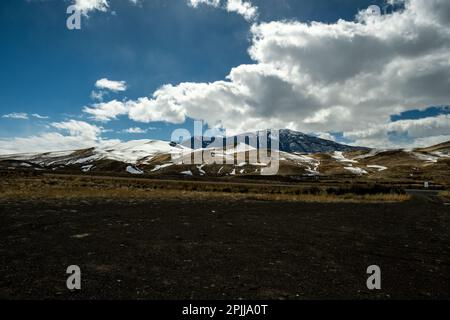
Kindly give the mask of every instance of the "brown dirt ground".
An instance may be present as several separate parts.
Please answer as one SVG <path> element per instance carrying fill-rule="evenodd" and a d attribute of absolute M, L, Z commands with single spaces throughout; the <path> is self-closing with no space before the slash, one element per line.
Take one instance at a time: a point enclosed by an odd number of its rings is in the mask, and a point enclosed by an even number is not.
<path fill-rule="evenodd" d="M 105 200 L 0 200 L 0 298 L 9 299 L 236 299 L 331 299 L 338 298 L 361 299 L 383 299 L 450 298 L 450 207 L 443 204 L 417 200 L 399 203 L 358 204 L 346 203 L 300 203 L 271 201 L 229 200 L 225 198 L 209 200 L 188 199 Z M 82 291 L 72 292 L 66 289 L 66 268 L 74 263 L 82 269 Z M 374 263 L 382 269 L 382 291 L 369 291 L 366 287 L 366 268 Z"/>

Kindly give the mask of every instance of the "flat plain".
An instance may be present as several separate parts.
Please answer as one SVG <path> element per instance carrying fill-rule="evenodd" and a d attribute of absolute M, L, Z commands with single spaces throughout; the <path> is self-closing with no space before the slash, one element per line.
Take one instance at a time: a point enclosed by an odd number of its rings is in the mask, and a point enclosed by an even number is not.
<path fill-rule="evenodd" d="M 265 299 L 450 299 L 450 208 L 443 199 L 418 195 L 389 202 L 383 201 L 340 200 L 288 199 L 261 199 L 245 192 L 245 196 L 219 192 L 215 196 L 207 197 L 211 192 L 200 192 L 198 197 L 162 192 L 149 187 L 138 192 L 155 192 L 153 197 L 102 197 L 77 195 L 56 197 L 52 193 L 39 197 L 26 197 L 27 191 L 15 198 L 10 194 L 0 199 L 0 298 L 12 299 Z M 82 273 L 82 290 L 70 292 L 66 287 L 66 267 L 78 264 Z M 368 291 L 366 268 L 371 265 L 379 265 L 382 272 L 382 291 Z M 40 183 L 44 181 L 53 188 L 59 184 L 53 179 L 40 179 L 33 188 L 45 189 Z M 16 177 L 14 181 L 24 188 L 20 179 Z M 34 186 L 29 180 L 24 186 Z"/>

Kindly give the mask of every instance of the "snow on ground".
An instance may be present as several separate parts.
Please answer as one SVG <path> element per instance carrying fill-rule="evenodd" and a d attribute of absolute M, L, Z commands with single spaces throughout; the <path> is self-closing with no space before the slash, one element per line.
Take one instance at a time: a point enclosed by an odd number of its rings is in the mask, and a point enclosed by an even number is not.
<path fill-rule="evenodd" d="M 74 160 L 67 162 L 68 165 L 75 164 L 80 164 L 87 163 L 95 161 L 99 159 L 99 155 L 93 155 L 91 156 L 79 159 Z M 59 162 L 61 161 L 57 161 L 55 162 Z"/>
<path fill-rule="evenodd" d="M 438 157 L 427 154 L 418 153 L 416 152 L 412 152 L 413 155 L 418 159 L 422 161 L 428 162 L 431 163 L 435 163 L 437 162 L 439 158 Z"/>
<path fill-rule="evenodd" d="M 373 149 L 368 152 L 368 153 L 354 157 L 353 160 L 358 160 L 367 158 L 375 156 L 380 153 L 383 152 L 390 150 L 388 149 Z"/>
<path fill-rule="evenodd" d="M 74 150 L 70 150 L 68 151 L 62 151 L 52 152 L 37 154 L 29 154 L 28 153 L 28 157 L 38 157 L 41 159 L 50 159 L 60 157 L 67 157 L 71 155 L 75 152 Z M 23 156 L 27 156 L 27 155 L 23 155 Z"/>
<path fill-rule="evenodd" d="M 135 140 L 133 141 L 121 143 L 105 148 L 98 148 L 94 151 L 100 154 L 107 159 L 121 161 L 135 164 L 139 160 L 145 158 L 151 158 L 161 154 L 170 154 L 177 155 L 192 149 L 178 145 L 174 147 L 170 146 L 170 143 L 166 141 L 152 140 Z"/>
<path fill-rule="evenodd" d="M 87 233 L 85 234 L 80 234 L 71 236 L 71 238 L 81 239 L 87 237 L 91 235 Z"/>
<path fill-rule="evenodd" d="M 318 169 L 320 165 L 320 160 L 318 160 L 309 156 L 304 155 L 300 154 L 294 154 L 286 153 L 282 152 L 283 156 L 286 160 L 294 161 L 297 165 L 306 166 L 306 170 L 309 174 L 307 175 L 319 175 L 320 173 Z"/>
<path fill-rule="evenodd" d="M 236 153 L 250 151 L 257 150 L 257 149 L 247 144 L 240 142 L 236 147 L 232 148 L 227 148 L 226 151 L 227 154 L 231 154 Z"/>
<path fill-rule="evenodd" d="M 343 154 L 343 152 L 339 151 L 335 151 L 331 158 L 333 158 L 340 162 L 353 163 L 358 163 L 357 161 L 350 159 L 346 158 Z"/>
<path fill-rule="evenodd" d="M 249 163 L 253 166 L 257 166 L 266 167 L 269 165 L 266 163 Z"/>
<path fill-rule="evenodd" d="M 433 155 L 438 157 L 441 158 L 450 158 L 450 153 L 438 151 L 434 152 L 432 152 Z"/>
<path fill-rule="evenodd" d="M 181 174 L 191 176 L 193 176 L 193 174 L 190 170 L 188 171 L 181 172 Z"/>
<path fill-rule="evenodd" d="M 33 166 L 27 163 L 21 163 L 20 166 L 25 167 L 31 167 Z"/>
<path fill-rule="evenodd" d="M 132 166 L 128 166 L 126 169 L 127 172 L 131 174 L 143 174 L 144 172 Z"/>
<path fill-rule="evenodd" d="M 236 169 L 232 169 L 234 170 L 229 174 L 232 175 L 236 175 Z"/>
<path fill-rule="evenodd" d="M 173 165 L 173 163 L 169 163 L 161 165 L 156 165 L 155 168 L 154 168 L 150 171 L 152 172 L 158 171 L 164 168 L 169 167 Z"/>
<path fill-rule="evenodd" d="M 306 170 L 305 168 L 306 172 L 308 172 L 307 176 L 315 176 L 320 175 L 320 171 L 319 173 L 316 169 L 307 168 Z"/>
<path fill-rule="evenodd" d="M 202 166 L 197 166 L 197 168 L 199 171 L 201 175 L 205 175 L 206 173 L 203 169 L 203 167 L 206 165 L 200 165 Z"/>
<path fill-rule="evenodd" d="M 383 166 L 375 165 L 367 165 L 368 169 L 369 168 L 377 169 L 379 172 L 387 170 L 388 168 Z"/>
<path fill-rule="evenodd" d="M 93 165 L 87 165 L 82 167 L 81 166 L 81 170 L 84 172 L 88 172 L 95 166 Z"/>
<path fill-rule="evenodd" d="M 71 150 L 69 151 L 48 152 L 46 153 L 32 153 L 16 154 L 10 155 L 0 156 L 0 160 L 19 160 L 26 161 L 30 162 L 34 164 L 42 165 L 47 166 L 45 165 L 50 165 L 55 162 L 59 162 L 63 161 L 66 156 L 66 160 L 71 159 L 71 155 L 76 151 Z M 64 159 L 56 159 L 58 158 L 62 158 Z"/>
<path fill-rule="evenodd" d="M 289 153 L 284 152 L 280 152 L 280 157 L 281 155 L 284 160 L 298 161 L 297 162 L 313 164 L 318 162 L 319 161 L 311 157 L 299 154 Z"/>
<path fill-rule="evenodd" d="M 190 153 L 192 149 L 179 145 L 171 146 L 170 142 L 157 140 L 136 140 L 110 145 L 106 145 L 100 146 L 92 150 L 92 155 L 81 157 L 74 154 L 77 150 L 31 154 L 33 153 L 1 156 L 0 159 L 5 160 L 12 159 L 17 160 L 28 161 L 32 163 L 45 166 L 66 165 L 89 164 L 90 162 L 102 160 L 111 160 L 123 162 L 135 165 L 139 160 L 144 159 L 148 162 L 156 156 L 163 154 L 169 154 L 174 158 L 180 157 L 185 153 Z"/>
<path fill-rule="evenodd" d="M 368 174 L 368 172 L 360 168 L 356 167 L 345 167 L 343 168 L 349 171 L 354 174 L 360 175 L 364 174 Z"/>

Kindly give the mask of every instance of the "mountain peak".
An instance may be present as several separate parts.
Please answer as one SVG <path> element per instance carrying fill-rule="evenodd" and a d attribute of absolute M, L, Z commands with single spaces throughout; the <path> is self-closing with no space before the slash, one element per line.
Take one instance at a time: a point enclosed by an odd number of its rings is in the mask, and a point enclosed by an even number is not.
<path fill-rule="evenodd" d="M 320 153 L 326 153 L 338 151 L 346 152 L 347 151 L 368 150 L 371 148 L 349 146 L 332 141 L 323 139 L 300 132 L 289 129 L 279 129 L 279 150 L 285 152 L 303 153 L 307 154 Z M 227 137 L 194 137 L 182 143 L 182 145 L 193 149 L 204 148 L 219 148 L 225 146 L 231 141 L 241 141 L 245 140 L 246 145 L 252 143 L 243 138 L 248 137 L 258 137 L 265 132 L 270 133 L 271 130 L 258 130 L 260 131 L 249 132 Z M 269 141 L 269 146 L 271 145 Z"/>

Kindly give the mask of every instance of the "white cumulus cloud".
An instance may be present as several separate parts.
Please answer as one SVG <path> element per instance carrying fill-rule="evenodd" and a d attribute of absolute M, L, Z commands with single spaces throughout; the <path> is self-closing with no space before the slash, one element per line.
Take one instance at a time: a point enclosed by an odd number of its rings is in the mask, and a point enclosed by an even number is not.
<path fill-rule="evenodd" d="M 102 78 L 102 79 L 96 81 L 95 85 L 98 89 L 102 89 L 109 90 L 115 92 L 117 92 L 126 91 L 127 87 L 127 85 L 125 81 L 116 81 L 110 80 L 106 78 Z"/>
<path fill-rule="evenodd" d="M 94 11 L 99 11 L 104 12 L 108 11 L 110 6 L 109 1 L 110 0 L 74 0 L 73 3 L 75 5 L 76 9 L 80 11 L 85 15 L 87 16 L 89 12 Z M 133 4 L 139 4 L 141 0 L 128 0 Z"/>
<path fill-rule="evenodd" d="M 107 0 L 75 0 L 74 3 L 76 9 L 82 12 L 86 15 L 91 11 L 97 10 L 100 11 L 105 12 L 109 9 L 109 5 Z"/>
<path fill-rule="evenodd" d="M 450 98 L 450 2 L 446 0 L 405 0 L 403 10 L 388 14 L 351 21 L 340 20 L 335 23 L 284 21 L 255 24 L 251 26 L 252 43 L 248 52 L 255 63 L 233 67 L 226 79 L 210 83 L 186 83 L 164 85 L 151 96 L 132 101 L 117 102 L 98 104 L 83 110 L 99 120 L 114 119 L 118 114 L 127 115 L 130 119 L 141 122 L 164 121 L 180 124 L 187 117 L 206 120 L 210 126 L 221 126 L 234 131 L 244 131 L 271 128 L 288 128 L 306 132 L 344 132 L 349 137 L 359 138 L 350 132 L 368 131 L 389 125 L 391 115 L 409 110 L 420 109 L 435 105 L 449 105 Z M 217 1 L 190 1 L 194 7 L 201 3 L 216 5 Z M 435 128 L 426 132 L 432 137 L 443 133 Z M 392 129 L 402 130 L 397 123 Z"/>
<path fill-rule="evenodd" d="M 50 127 L 64 132 L 46 132 L 41 134 L 28 137 L 18 137 L 7 139 L 0 139 L 0 154 L 33 153 L 69 150 L 76 150 L 86 148 L 90 148 L 103 145 L 111 145 L 121 142 L 118 140 L 103 140 L 100 135 L 104 130 L 100 127 L 82 121 L 71 120 L 63 122 L 51 123 Z"/>
<path fill-rule="evenodd" d="M 58 129 L 67 131 L 72 136 L 76 136 L 83 137 L 89 140 L 96 140 L 102 131 L 102 128 L 88 123 L 83 121 L 71 120 L 63 122 L 53 123 L 52 122 L 51 126 Z"/>
<path fill-rule="evenodd" d="M 438 116 L 415 119 L 401 120 L 384 124 L 373 125 L 363 130 L 345 132 L 344 137 L 355 141 L 356 145 L 370 145 L 374 147 L 398 147 L 411 145 L 410 140 L 414 141 L 414 146 L 425 146 L 444 142 L 450 140 L 450 115 L 438 115 Z M 389 134 L 394 134 L 401 137 L 410 138 L 403 142 L 401 141 L 390 142 L 388 139 Z"/>
<path fill-rule="evenodd" d="M 211 6 L 217 8 L 221 8 L 229 12 L 233 12 L 238 14 L 245 18 L 247 21 L 251 21 L 255 20 L 258 14 L 258 8 L 249 1 L 239 0 L 188 0 L 188 4 L 196 9 L 200 5 L 206 5 Z"/>

